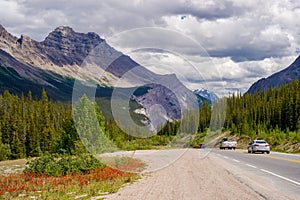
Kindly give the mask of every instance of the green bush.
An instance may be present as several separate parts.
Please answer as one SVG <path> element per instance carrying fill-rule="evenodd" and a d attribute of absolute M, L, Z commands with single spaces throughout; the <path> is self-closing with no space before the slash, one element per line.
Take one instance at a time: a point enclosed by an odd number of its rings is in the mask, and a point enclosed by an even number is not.
<path fill-rule="evenodd" d="M 90 154 L 82 154 L 78 156 L 65 156 L 67 155 L 60 156 L 53 154 L 44 154 L 43 156 L 32 160 L 28 162 L 27 161 L 27 166 L 24 171 L 24 173 L 34 173 L 43 174 L 51 176 L 59 176 L 66 175 L 72 173 L 87 173 L 92 170 L 96 168 L 102 168 L 105 166 L 99 160 L 95 158 Z"/>

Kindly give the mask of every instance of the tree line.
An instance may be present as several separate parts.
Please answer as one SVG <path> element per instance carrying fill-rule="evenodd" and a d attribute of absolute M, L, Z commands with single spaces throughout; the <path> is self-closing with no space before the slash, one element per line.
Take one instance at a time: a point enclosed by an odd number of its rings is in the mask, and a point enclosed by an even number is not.
<path fill-rule="evenodd" d="M 112 151 L 115 147 L 125 150 L 148 149 L 154 146 L 168 145 L 173 139 L 177 137 L 180 131 L 187 132 L 198 132 L 195 144 L 202 141 L 207 131 L 224 124 L 223 131 L 228 131 L 238 136 L 245 136 L 252 139 L 261 138 L 265 139 L 274 146 L 283 143 L 300 143 L 300 85 L 299 81 L 294 81 L 277 88 L 273 88 L 253 94 L 236 94 L 222 99 L 214 103 L 213 108 L 206 100 L 201 106 L 199 110 L 188 113 L 182 121 L 167 121 L 165 125 L 160 125 L 158 133 L 148 138 L 136 138 L 124 132 L 113 118 L 104 118 L 101 111 L 101 107 L 95 103 L 90 101 L 87 97 L 83 97 L 78 103 L 78 110 L 73 110 L 70 104 L 49 100 L 46 92 L 44 89 L 40 99 L 33 98 L 31 92 L 26 95 L 18 96 L 6 91 L 0 96 L 0 160 L 40 156 L 47 152 L 52 153 L 75 154 L 86 151 L 84 146 L 89 146 L 89 149 L 93 149 L 97 152 L 101 152 L 101 148 L 95 146 L 102 146 L 112 148 Z M 81 119 L 82 113 L 74 121 L 72 113 L 84 112 L 94 114 Z M 79 136 L 77 132 L 79 125 L 74 122 L 85 124 L 81 127 L 85 130 L 85 135 Z M 213 109 L 226 105 L 225 112 L 213 112 Z M 100 130 L 94 127 L 89 125 L 88 121 L 99 124 Z M 92 143 L 86 142 L 83 137 L 87 137 Z M 194 112 L 199 112 L 198 118 L 195 118 Z M 129 126 L 127 131 L 141 131 L 139 130 L 131 130 Z M 195 131 L 192 127 L 198 127 Z M 104 136 L 110 140 L 105 140 Z"/>
<path fill-rule="evenodd" d="M 180 125 L 179 121 L 168 122 L 160 128 L 158 133 L 148 138 L 137 138 L 133 136 L 138 134 L 127 134 L 126 132 L 138 132 L 141 130 L 132 130 L 130 126 L 125 132 L 119 127 L 117 122 L 111 117 L 106 118 L 102 115 L 101 108 L 95 102 L 91 102 L 87 96 L 83 96 L 75 105 L 73 110 L 71 104 L 58 101 L 50 101 L 45 90 L 43 90 L 40 98 L 32 97 L 31 91 L 26 95 L 17 96 L 6 90 L 0 97 L 0 160 L 25 158 L 28 157 L 37 157 L 47 153 L 69 154 L 73 155 L 87 152 L 86 148 L 94 153 L 100 153 L 105 150 L 115 150 L 120 149 L 124 150 L 147 149 L 157 146 L 166 145 L 175 137 L 178 132 Z M 81 133 L 79 136 L 78 131 Z"/>
<path fill-rule="evenodd" d="M 227 103 L 226 118 L 224 128 L 234 134 L 241 136 L 247 136 L 252 139 L 260 138 L 267 139 L 272 145 L 278 145 L 286 142 L 295 143 L 300 142 L 300 82 L 296 80 L 294 81 L 283 85 L 278 88 L 273 88 L 253 94 L 248 94 L 240 95 L 242 94 L 233 95 L 227 99 Z"/>
<path fill-rule="evenodd" d="M 44 152 L 52 152 L 56 147 L 56 142 L 60 139 L 64 124 L 71 116 L 71 109 L 65 107 L 61 102 L 50 102 L 44 89 L 40 100 L 33 98 L 30 91 L 27 96 L 22 95 L 21 98 L 6 91 L 4 91 L 3 95 L 0 95 L 0 133 L 1 137 L 0 146 L 0 160 L 22 158 L 32 156 L 39 156 Z"/>

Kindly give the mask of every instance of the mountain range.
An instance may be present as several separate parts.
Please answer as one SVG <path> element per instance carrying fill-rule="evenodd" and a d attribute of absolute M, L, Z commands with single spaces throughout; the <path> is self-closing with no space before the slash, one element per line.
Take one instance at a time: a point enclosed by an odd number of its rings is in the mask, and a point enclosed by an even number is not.
<path fill-rule="evenodd" d="M 23 34 L 18 38 L 9 33 L 4 27 L 0 25 L 0 92 L 6 90 L 19 95 L 24 94 L 26 95 L 30 90 L 34 96 L 40 96 L 42 89 L 46 89 L 48 95 L 51 99 L 58 100 L 71 101 L 74 90 L 74 83 L 79 82 L 89 87 L 97 87 L 96 97 L 112 98 L 114 94 L 120 95 L 116 98 L 126 98 L 124 102 L 134 101 L 144 108 L 148 119 L 153 119 L 157 117 L 150 116 L 158 112 L 150 112 L 154 105 L 160 104 L 165 114 L 159 123 L 163 120 L 172 120 L 181 118 L 182 112 L 198 105 L 197 100 L 193 92 L 186 88 L 177 78 L 175 74 L 163 75 L 159 75 L 152 72 L 137 63 L 128 56 L 116 50 L 97 34 L 92 32 L 86 33 L 77 33 L 72 28 L 63 26 L 57 28 L 48 35 L 44 41 L 38 42 Z"/>
<path fill-rule="evenodd" d="M 170 120 L 179 119 L 184 111 L 192 107 L 198 106 L 202 104 L 205 99 L 211 103 L 218 98 L 216 95 L 204 89 L 192 91 L 185 87 L 177 78 L 174 74 L 161 75 L 153 73 L 133 60 L 128 56 L 116 50 L 97 34 L 92 32 L 86 33 L 81 33 L 75 32 L 72 28 L 64 26 L 58 27 L 53 31 L 41 42 L 36 41 L 25 35 L 18 38 L 9 33 L 4 27 L 0 25 L 0 92 L 7 90 L 17 95 L 26 94 L 31 91 L 33 96 L 40 96 L 43 89 L 46 89 L 48 95 L 51 99 L 56 100 L 71 101 L 74 93 L 74 83 L 79 82 L 92 87 L 96 87 L 96 97 L 111 99 L 114 94 L 120 95 L 118 98 L 125 98 L 125 102 L 132 101 L 136 103 L 144 109 L 143 112 L 149 120 L 157 118 L 157 114 L 164 117 L 157 123 L 161 123 L 164 120 Z M 290 82 L 296 79 L 300 81 L 300 56 L 290 66 L 285 69 L 266 78 L 259 80 L 250 87 L 247 93 L 253 93 L 273 87 L 278 87 L 283 84 Z M 157 104 L 161 104 L 163 113 L 157 112 L 152 109 Z"/>

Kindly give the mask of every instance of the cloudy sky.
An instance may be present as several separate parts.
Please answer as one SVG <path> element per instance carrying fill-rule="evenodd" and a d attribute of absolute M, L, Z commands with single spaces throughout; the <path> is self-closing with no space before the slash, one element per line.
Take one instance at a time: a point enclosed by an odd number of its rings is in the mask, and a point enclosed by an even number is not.
<path fill-rule="evenodd" d="M 96 32 L 110 44 L 117 49 L 128 54 L 141 64 L 158 73 L 176 73 L 187 86 L 193 89 L 204 87 L 222 95 L 227 94 L 236 90 L 243 92 L 247 91 L 251 84 L 261 78 L 266 77 L 288 66 L 300 54 L 300 1 L 296 0 L 177 0 L 170 1 L 154 0 L 149 1 L 143 0 L 122 1 L 112 0 L 74 0 L 70 1 L 64 0 L 20 0 L 12 1 L 0 0 L 0 23 L 10 32 L 17 36 L 24 34 L 36 40 L 41 41 L 46 37 L 49 32 L 62 25 L 70 26 L 77 32 Z"/>

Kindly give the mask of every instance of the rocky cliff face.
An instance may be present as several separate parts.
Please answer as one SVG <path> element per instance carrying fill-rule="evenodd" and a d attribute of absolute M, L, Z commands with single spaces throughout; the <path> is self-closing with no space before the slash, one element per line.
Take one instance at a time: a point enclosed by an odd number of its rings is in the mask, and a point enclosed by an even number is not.
<path fill-rule="evenodd" d="M 267 78 L 264 78 L 259 80 L 252 85 L 247 92 L 248 93 L 254 93 L 258 92 L 262 90 L 266 90 L 270 88 L 273 88 L 278 87 L 286 83 L 292 82 L 294 80 L 300 80 L 300 55 L 291 65 L 283 70 L 272 75 Z"/>
<path fill-rule="evenodd" d="M 80 33 L 75 32 L 72 28 L 68 27 L 58 27 L 52 32 L 48 35 L 44 41 L 39 44 L 39 50 L 45 54 L 54 64 L 58 66 L 71 65 L 81 65 L 83 61 L 90 52 L 98 45 L 102 42 L 104 42 L 104 40 L 100 38 L 97 34 L 91 32 L 86 34 Z"/>
<path fill-rule="evenodd" d="M 5 29 L 1 24 L 0 26 L 0 47 L 3 48 L 7 47 L 7 46 L 12 44 L 16 42 L 17 38 L 13 36 L 5 30 Z"/>
<path fill-rule="evenodd" d="M 132 95 L 133 99 L 145 108 L 146 113 L 149 119 L 153 122 L 152 125 L 155 129 L 160 124 L 168 120 L 172 121 L 174 119 L 181 119 L 183 115 L 189 110 L 198 108 L 198 100 L 194 93 L 186 88 L 177 78 L 174 74 L 169 75 L 161 75 L 156 77 L 157 79 L 152 83 L 147 85 L 147 91 L 143 94 L 136 95 Z"/>

